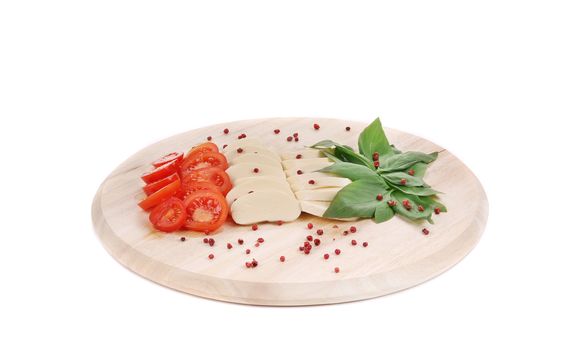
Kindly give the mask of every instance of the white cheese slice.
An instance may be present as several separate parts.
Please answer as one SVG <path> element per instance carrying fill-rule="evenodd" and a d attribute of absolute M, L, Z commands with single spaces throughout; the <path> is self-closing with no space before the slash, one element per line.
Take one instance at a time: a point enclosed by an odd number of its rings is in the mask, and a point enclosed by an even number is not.
<path fill-rule="evenodd" d="M 322 172 L 312 172 L 310 173 L 298 175 L 295 173 L 294 175 L 287 177 L 287 181 L 292 184 L 296 182 L 297 181 L 307 181 L 311 179 L 324 178 L 339 178 L 339 176 L 335 174 Z"/>
<path fill-rule="evenodd" d="M 311 190 L 305 190 L 295 191 L 295 195 L 299 200 L 322 201 L 332 201 L 335 196 L 341 189 L 340 187 L 330 187 L 326 188 L 323 188 Z"/>
<path fill-rule="evenodd" d="M 306 190 L 322 188 L 335 187 L 341 188 L 351 183 L 352 182 L 348 178 L 336 177 L 317 177 L 313 178 L 309 177 L 301 180 L 295 177 L 291 177 L 289 182 L 293 191 Z M 309 183 L 310 181 L 315 183 Z"/>
<path fill-rule="evenodd" d="M 270 157 L 264 154 L 247 153 L 243 154 L 237 156 L 230 161 L 230 165 L 242 163 L 257 163 L 271 165 L 282 168 L 281 162 L 272 157 Z"/>
<path fill-rule="evenodd" d="M 250 154 L 254 154 L 263 155 L 268 157 L 273 158 L 277 161 L 280 161 L 280 157 L 276 153 L 272 151 L 267 148 L 258 146 L 250 145 L 246 145 L 248 146 L 238 147 L 224 154 L 230 163 L 234 159 L 241 155 Z M 242 152 L 238 152 L 239 149 Z"/>
<path fill-rule="evenodd" d="M 251 176 L 239 178 L 232 182 L 234 186 L 240 185 L 240 184 L 244 183 L 253 182 L 261 180 L 268 180 L 273 181 L 280 184 L 285 183 L 286 186 L 288 184 L 287 183 L 283 178 L 282 176 L 266 176 L 260 175 L 262 176 Z"/>
<path fill-rule="evenodd" d="M 309 214 L 319 217 L 323 217 L 324 214 L 330 205 L 330 202 L 322 201 L 306 201 L 302 200 L 304 201 L 299 201 L 302 211 Z M 358 220 L 357 216 L 352 218 L 338 218 L 335 220 L 348 221 L 353 221 Z"/>
<path fill-rule="evenodd" d="M 298 159 L 284 160 L 282 161 L 283 167 L 286 170 L 294 169 L 295 170 L 301 170 L 307 172 L 318 170 L 330 165 L 335 162 L 327 158 L 315 158 L 311 159 Z M 315 170 L 309 170 L 313 168 Z"/>
<path fill-rule="evenodd" d="M 234 142 L 230 144 L 225 148 L 220 151 L 225 155 L 226 155 L 236 150 L 241 147 L 242 148 L 248 147 L 251 146 L 257 147 L 264 148 L 263 144 L 257 139 L 253 138 L 242 138 L 244 139 L 239 139 Z"/>
<path fill-rule="evenodd" d="M 301 210 L 299 203 L 295 198 L 282 192 L 272 190 L 264 191 L 262 190 L 239 197 L 231 206 L 231 214 L 233 219 L 237 224 L 244 225 L 267 221 L 273 222 L 278 221 L 290 222 L 295 220 L 300 216 Z"/>
<path fill-rule="evenodd" d="M 254 163 L 241 163 L 230 166 L 226 171 L 232 182 L 233 183 L 237 179 L 246 177 L 265 176 L 272 176 L 281 178 L 285 181 L 285 174 L 282 169 L 275 166 L 268 165 L 264 164 Z M 256 173 L 255 169 L 259 170 Z"/>
<path fill-rule="evenodd" d="M 240 184 L 235 186 L 230 190 L 226 196 L 227 201 L 229 205 L 242 196 L 259 191 L 276 191 L 284 193 L 292 197 L 294 197 L 293 193 L 287 182 L 281 179 L 280 181 L 275 178 L 268 178 L 266 177 L 262 179 L 254 178 L 249 181 L 240 183 Z"/>
<path fill-rule="evenodd" d="M 324 153 L 322 151 L 314 149 L 303 149 L 296 152 L 286 152 L 281 154 L 281 158 L 284 160 L 291 160 L 298 159 L 299 154 L 301 157 L 300 159 L 305 159 L 320 158 L 324 157 Z"/>

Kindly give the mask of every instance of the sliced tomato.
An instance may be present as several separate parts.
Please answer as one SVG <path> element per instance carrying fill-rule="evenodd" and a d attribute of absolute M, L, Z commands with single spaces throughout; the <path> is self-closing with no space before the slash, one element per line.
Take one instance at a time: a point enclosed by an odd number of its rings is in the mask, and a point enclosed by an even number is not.
<path fill-rule="evenodd" d="M 149 216 L 149 220 L 156 229 L 165 232 L 172 232 L 178 230 L 185 224 L 187 217 L 186 209 L 183 201 L 178 198 L 172 197 L 154 207 Z"/>
<path fill-rule="evenodd" d="M 150 209 L 173 196 L 179 189 L 181 185 L 181 180 L 175 180 L 175 181 L 165 186 L 152 194 L 137 204 L 143 209 L 148 210 Z"/>
<path fill-rule="evenodd" d="M 224 170 L 228 168 L 228 163 L 224 155 L 220 153 L 214 152 L 204 152 L 191 155 L 185 158 L 182 163 L 180 169 L 180 173 L 183 175 L 191 171 L 198 170 L 211 167 L 216 167 L 220 168 Z"/>
<path fill-rule="evenodd" d="M 206 142 L 204 143 L 203 143 L 193 147 L 188 153 L 186 157 L 187 158 L 190 156 L 206 152 L 214 152 L 218 153 L 219 151 L 217 145 L 211 142 Z"/>
<path fill-rule="evenodd" d="M 152 163 L 152 165 L 156 168 L 157 168 L 163 165 L 172 161 L 176 161 L 180 164 L 184 155 L 184 154 L 180 152 L 173 152 L 163 156 Z"/>
<path fill-rule="evenodd" d="M 224 170 L 216 167 L 211 167 L 198 170 L 188 172 L 182 177 L 182 181 L 187 182 L 185 181 L 193 182 L 204 181 L 209 182 L 217 186 L 222 194 L 226 195 L 232 187 L 231 181 L 229 177 Z"/>
<path fill-rule="evenodd" d="M 180 180 L 178 173 L 175 173 L 171 175 L 152 183 L 148 184 L 143 187 L 144 192 L 148 195 L 150 195 L 155 192 L 167 185 L 178 180 Z"/>
<path fill-rule="evenodd" d="M 187 215 L 186 221 L 184 226 L 188 229 L 207 233 L 212 232 L 221 227 L 226 220 L 229 210 L 225 197 L 219 191 L 199 190 L 189 195 L 184 201 Z"/>
<path fill-rule="evenodd" d="M 219 188 L 211 182 L 201 181 L 196 182 L 194 181 L 190 181 L 188 177 L 186 177 L 185 181 L 182 181 L 180 190 L 177 192 L 176 196 L 181 199 L 185 199 L 188 195 L 199 190 L 207 190 L 216 191 L 221 193 Z"/>
<path fill-rule="evenodd" d="M 149 172 L 143 174 L 141 177 L 144 182 L 148 184 L 155 182 L 171 175 L 177 172 L 179 168 L 178 162 L 174 161 L 165 164 Z"/>

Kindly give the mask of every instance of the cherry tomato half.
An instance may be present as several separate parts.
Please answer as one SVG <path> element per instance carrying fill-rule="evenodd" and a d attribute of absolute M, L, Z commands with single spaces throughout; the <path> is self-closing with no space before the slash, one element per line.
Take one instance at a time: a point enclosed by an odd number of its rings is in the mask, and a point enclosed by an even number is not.
<path fill-rule="evenodd" d="M 189 195 L 184 201 L 184 204 L 186 208 L 187 218 L 184 226 L 188 229 L 207 233 L 212 232 L 221 227 L 226 220 L 229 210 L 225 197 L 219 191 L 199 190 Z"/>
<path fill-rule="evenodd" d="M 184 155 L 180 152 L 172 152 L 158 159 L 151 164 L 156 168 L 157 168 L 163 165 L 172 161 L 176 161 L 179 163 L 181 162 Z"/>
<path fill-rule="evenodd" d="M 204 152 L 200 153 L 192 154 L 185 158 L 182 163 L 180 168 L 180 172 L 183 176 L 187 173 L 194 170 L 198 170 L 211 167 L 216 167 L 220 168 L 224 170 L 228 168 L 228 163 L 224 155 L 220 153 L 214 152 Z"/>
<path fill-rule="evenodd" d="M 179 198 L 172 197 L 154 207 L 149 216 L 149 220 L 156 229 L 165 232 L 172 232 L 178 230 L 185 224 L 187 217 L 186 209 L 183 202 Z"/>
<path fill-rule="evenodd" d="M 231 181 L 229 177 L 224 170 L 216 167 L 211 167 L 198 170 L 188 172 L 183 176 L 182 181 L 186 182 L 187 181 L 193 182 L 204 181 L 209 182 L 217 186 L 222 194 L 226 195 L 232 187 Z"/>
<path fill-rule="evenodd" d="M 181 185 L 181 180 L 177 180 L 160 189 L 149 196 L 137 204 L 143 209 L 148 210 L 150 209 L 173 196 L 179 189 Z"/>
<path fill-rule="evenodd" d="M 178 180 L 180 180 L 178 173 L 175 173 L 171 175 L 152 183 L 148 184 L 143 187 L 144 192 L 148 195 L 150 195 L 155 192 L 167 185 Z"/>
<path fill-rule="evenodd" d="M 171 175 L 177 172 L 179 168 L 177 161 L 172 161 L 165 164 L 149 172 L 143 174 L 141 177 L 144 182 L 148 184 L 155 182 Z"/>
<path fill-rule="evenodd" d="M 182 200 L 186 198 L 190 194 L 199 190 L 209 190 L 219 192 L 221 193 L 219 188 L 211 182 L 203 181 L 194 182 L 196 181 L 190 181 L 188 177 L 184 179 L 186 180 L 181 182 L 181 187 L 177 193 L 176 196 Z"/>

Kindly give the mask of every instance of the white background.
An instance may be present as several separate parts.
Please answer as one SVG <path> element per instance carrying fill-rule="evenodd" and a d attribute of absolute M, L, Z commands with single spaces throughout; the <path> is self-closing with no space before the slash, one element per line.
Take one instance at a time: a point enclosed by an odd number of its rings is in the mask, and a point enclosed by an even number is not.
<path fill-rule="evenodd" d="M 568 167 L 570 100 L 570 12 L 566 1 L 381 1 L 40 1 L 1 1 L 0 7 L 0 137 L 2 160 L 0 271 L 0 349 L 93 349 L 112 348 L 147 349 L 203 348 L 381 348 L 440 349 L 522 348 L 569 349 L 570 249 Z M 117 164 L 144 146 L 173 134 L 213 123 L 247 118 L 284 116 L 334 117 L 366 121 L 380 115 L 385 125 L 428 137 L 456 154 L 477 174 L 487 191 L 491 211 L 483 240 L 465 260 L 445 274 L 421 286 L 383 298 L 334 306 L 295 308 L 250 307 L 200 299 L 155 285 L 125 270 L 107 254 L 93 232 L 89 206 L 99 184 Z"/>

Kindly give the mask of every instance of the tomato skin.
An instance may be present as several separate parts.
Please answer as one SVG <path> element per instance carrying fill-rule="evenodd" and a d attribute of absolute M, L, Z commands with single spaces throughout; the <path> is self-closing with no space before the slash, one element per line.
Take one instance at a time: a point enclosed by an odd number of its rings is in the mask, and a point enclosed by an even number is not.
<path fill-rule="evenodd" d="M 149 216 L 149 220 L 156 229 L 160 231 L 169 233 L 178 230 L 185 224 L 187 217 L 186 209 L 183 202 L 179 198 L 172 197 L 154 207 Z"/>
<path fill-rule="evenodd" d="M 224 170 L 216 167 L 211 167 L 198 170 L 187 172 L 182 178 L 183 183 L 187 181 L 193 182 L 204 181 L 209 182 L 217 186 L 222 194 L 226 195 L 232 187 L 231 181 L 229 177 Z"/>
<path fill-rule="evenodd" d="M 224 155 L 220 153 L 214 152 L 203 152 L 201 153 L 196 153 L 185 158 L 182 163 L 180 167 L 180 172 L 182 176 L 191 171 L 198 170 L 211 167 L 217 167 L 223 170 L 228 169 L 228 163 Z"/>
<path fill-rule="evenodd" d="M 149 210 L 157 205 L 173 196 L 179 189 L 181 185 L 181 180 L 177 180 L 160 189 L 149 196 L 137 204 L 144 210 Z"/>
<path fill-rule="evenodd" d="M 175 173 L 171 175 L 159 180 L 146 185 L 143 188 L 143 192 L 144 190 L 145 194 L 150 195 L 155 192 L 159 190 L 165 186 L 177 180 L 180 180 L 178 173 Z"/>
<path fill-rule="evenodd" d="M 184 156 L 184 154 L 180 152 L 173 152 L 163 156 L 152 163 L 152 165 L 156 168 L 157 168 L 172 161 L 176 161 L 179 165 L 181 163 L 182 159 Z"/>
<path fill-rule="evenodd" d="M 225 197 L 219 191 L 199 190 L 189 195 L 184 201 L 184 204 L 186 208 L 187 218 L 184 227 L 191 230 L 209 233 L 215 231 L 223 225 L 227 218 L 229 210 Z"/>
<path fill-rule="evenodd" d="M 219 149 L 218 149 L 217 145 L 211 142 L 205 142 L 196 146 L 195 146 L 190 150 L 185 158 L 187 158 L 194 155 L 206 152 L 212 152 L 219 153 Z"/>
<path fill-rule="evenodd" d="M 183 200 L 190 194 L 199 190 L 207 190 L 219 192 L 221 193 L 219 187 L 210 182 L 204 181 L 192 181 L 186 176 L 185 180 L 181 181 L 181 187 L 175 196 Z"/>
<path fill-rule="evenodd" d="M 140 177 L 145 183 L 149 184 L 155 182 L 171 175 L 177 172 L 179 168 L 179 164 L 175 161 L 170 162 L 165 164 L 151 171 L 145 173 Z"/>

